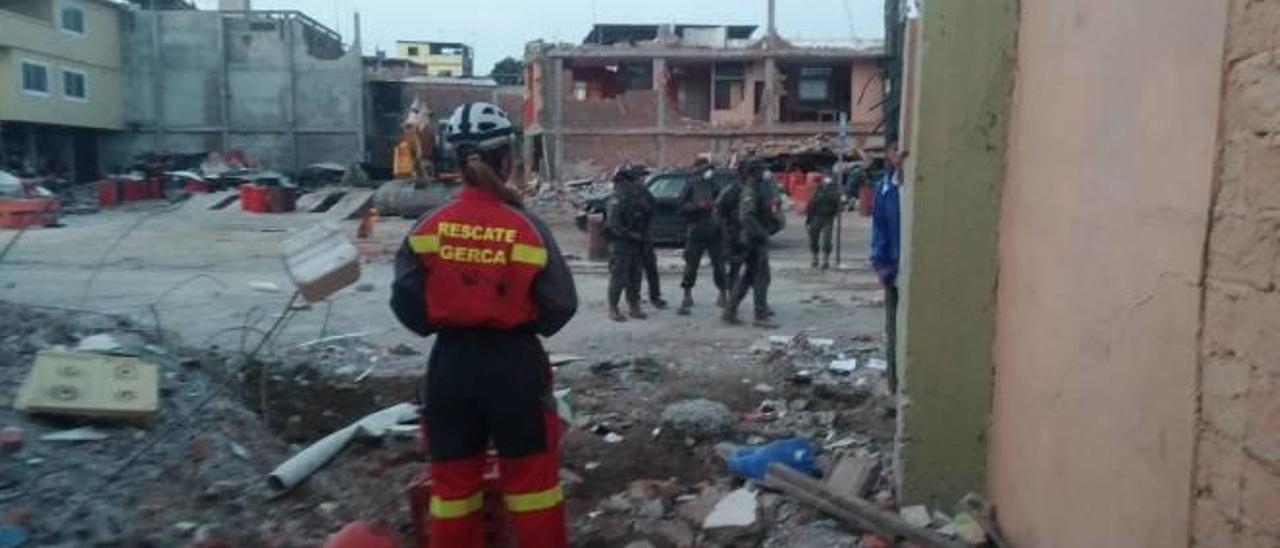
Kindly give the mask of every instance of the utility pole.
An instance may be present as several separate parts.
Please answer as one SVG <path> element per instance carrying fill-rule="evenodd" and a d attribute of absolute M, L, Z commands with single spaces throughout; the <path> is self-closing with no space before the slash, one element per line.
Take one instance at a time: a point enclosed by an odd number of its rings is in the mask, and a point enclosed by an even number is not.
<path fill-rule="evenodd" d="M 833 170 L 834 183 L 838 187 L 840 195 L 844 195 L 844 180 L 846 168 L 844 151 L 848 146 L 849 137 L 848 132 L 849 122 L 848 113 L 840 111 L 838 121 L 837 169 Z M 844 210 L 843 200 L 839 200 L 840 206 L 837 210 L 835 233 L 835 250 L 836 254 L 835 269 L 841 270 L 842 244 L 841 240 L 842 228 L 842 221 Z"/>
<path fill-rule="evenodd" d="M 776 0 L 768 0 L 767 5 L 768 5 L 767 28 L 768 38 L 771 40 L 777 36 L 776 21 Z"/>

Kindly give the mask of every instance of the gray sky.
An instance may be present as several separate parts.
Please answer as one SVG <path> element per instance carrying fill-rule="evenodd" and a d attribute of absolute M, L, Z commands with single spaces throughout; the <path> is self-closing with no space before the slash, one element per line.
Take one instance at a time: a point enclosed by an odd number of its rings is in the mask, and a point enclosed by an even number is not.
<path fill-rule="evenodd" d="M 476 49 L 475 72 L 486 74 L 496 61 L 506 56 L 522 57 L 524 43 L 539 38 L 555 41 L 581 42 L 593 23 L 712 23 L 765 25 L 766 0 L 253 0 L 254 9 L 296 9 L 341 32 L 349 42 L 353 30 L 352 13 L 358 10 L 362 16 L 364 50 L 372 55 L 375 46 L 391 50 L 396 39 L 431 39 L 469 43 Z M 877 39 L 883 37 L 883 0 L 777 0 L 779 32 L 787 38 L 811 40 Z M 217 7 L 217 0 L 195 0 L 203 8 Z"/>

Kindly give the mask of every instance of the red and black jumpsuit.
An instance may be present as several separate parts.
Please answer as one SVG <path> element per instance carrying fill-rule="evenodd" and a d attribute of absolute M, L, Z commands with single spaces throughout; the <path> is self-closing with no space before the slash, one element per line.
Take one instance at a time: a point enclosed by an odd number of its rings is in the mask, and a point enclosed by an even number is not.
<path fill-rule="evenodd" d="M 560 330 L 576 312 L 577 298 L 573 278 L 548 228 L 538 218 L 482 189 L 465 186 L 454 200 L 424 216 L 414 227 L 397 256 L 391 306 L 402 324 L 421 335 L 438 334 L 429 358 L 424 398 L 432 466 L 431 547 L 467 548 L 484 546 L 481 508 L 484 455 L 491 440 L 499 455 L 500 480 L 519 547 L 567 547 L 566 519 L 557 461 L 560 427 L 552 400 L 550 363 L 537 335 L 549 336 Z"/>

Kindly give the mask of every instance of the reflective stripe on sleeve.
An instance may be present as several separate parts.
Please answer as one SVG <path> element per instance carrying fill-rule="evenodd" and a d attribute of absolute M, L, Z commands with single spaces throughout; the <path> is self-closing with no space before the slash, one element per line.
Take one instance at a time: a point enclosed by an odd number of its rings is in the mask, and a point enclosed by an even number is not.
<path fill-rule="evenodd" d="M 510 259 L 514 262 L 524 263 L 539 266 L 545 266 L 547 262 L 547 252 L 546 248 L 517 243 L 512 246 Z"/>
<path fill-rule="evenodd" d="M 439 236 L 435 234 L 430 234 L 426 235 L 416 235 L 410 236 L 409 241 L 410 247 L 415 253 L 422 254 L 430 254 L 438 251 L 440 244 Z"/>
<path fill-rule="evenodd" d="M 478 492 L 471 496 L 463 499 L 455 499 L 447 500 L 432 495 L 430 502 L 430 513 L 432 517 L 443 519 L 454 519 L 464 517 L 480 510 L 483 505 L 483 493 Z"/>
<path fill-rule="evenodd" d="M 526 513 L 544 510 L 555 507 L 564 501 L 563 489 L 560 485 L 547 490 L 532 493 L 508 495 L 504 497 L 507 508 L 514 513 Z"/>

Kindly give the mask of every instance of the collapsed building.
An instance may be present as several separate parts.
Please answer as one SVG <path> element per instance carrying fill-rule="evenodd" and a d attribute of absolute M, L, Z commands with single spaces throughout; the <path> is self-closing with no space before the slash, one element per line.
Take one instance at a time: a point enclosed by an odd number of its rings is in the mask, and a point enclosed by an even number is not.
<path fill-rule="evenodd" d="M 654 25 L 596 25 L 580 45 L 533 42 L 526 47 L 525 169 L 551 179 L 571 178 L 582 163 L 606 166 L 631 160 L 662 166 L 685 164 L 703 152 L 724 155 L 738 149 L 785 141 L 799 142 L 818 136 L 836 137 L 839 119 L 847 117 L 849 134 L 875 146 L 884 127 L 881 106 L 884 90 L 881 63 L 884 49 L 879 43 L 801 44 L 781 39 L 771 28 L 764 37 L 753 39 L 756 26 Z"/>

